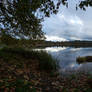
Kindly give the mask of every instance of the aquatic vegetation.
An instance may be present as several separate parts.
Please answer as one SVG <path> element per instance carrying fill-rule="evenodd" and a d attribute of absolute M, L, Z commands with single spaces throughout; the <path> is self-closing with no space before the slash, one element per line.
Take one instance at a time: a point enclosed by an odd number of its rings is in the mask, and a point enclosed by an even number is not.
<path fill-rule="evenodd" d="M 38 53 L 37 51 L 39 62 L 39 68 L 42 70 L 48 70 L 49 71 L 56 70 L 58 65 L 57 64 L 58 61 L 54 59 L 51 55 L 44 51 L 39 51 Z"/>
<path fill-rule="evenodd" d="M 78 57 L 77 60 L 78 63 L 91 62 L 92 62 L 92 56 L 86 56 L 84 57 Z"/>

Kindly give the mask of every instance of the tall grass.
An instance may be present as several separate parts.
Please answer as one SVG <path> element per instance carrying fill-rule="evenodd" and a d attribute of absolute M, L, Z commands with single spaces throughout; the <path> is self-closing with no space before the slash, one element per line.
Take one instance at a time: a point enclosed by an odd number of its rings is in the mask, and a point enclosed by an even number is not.
<path fill-rule="evenodd" d="M 9 61 L 10 60 L 15 60 L 20 61 L 18 60 L 19 58 L 21 62 L 22 59 L 24 59 L 26 60 L 24 63 L 29 59 L 33 59 L 31 60 L 37 59 L 37 60 L 39 64 L 39 69 L 42 70 L 51 71 L 55 71 L 57 68 L 57 60 L 53 59 L 53 57 L 51 55 L 44 51 L 35 51 L 31 50 L 29 51 L 22 48 L 8 48 L 6 47 L 0 50 L 0 57 L 4 59 L 5 60 Z M 36 63 L 35 61 L 34 63 Z"/>
<path fill-rule="evenodd" d="M 52 70 L 56 70 L 58 65 L 57 64 L 57 60 L 54 59 L 51 55 L 44 51 L 39 51 L 37 52 L 38 56 L 39 64 L 39 68 L 42 70 L 50 70 L 48 71 Z"/>

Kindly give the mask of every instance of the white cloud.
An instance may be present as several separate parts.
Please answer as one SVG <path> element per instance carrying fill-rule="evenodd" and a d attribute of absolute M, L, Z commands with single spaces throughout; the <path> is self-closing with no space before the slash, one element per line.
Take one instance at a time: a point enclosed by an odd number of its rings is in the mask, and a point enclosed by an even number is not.
<path fill-rule="evenodd" d="M 77 17 L 74 18 L 76 19 L 70 19 L 70 23 L 72 24 L 79 25 L 83 25 L 83 21 L 81 20 Z"/>
<path fill-rule="evenodd" d="M 46 40 L 49 41 L 66 41 L 66 39 L 56 36 L 50 36 L 46 35 Z"/>
<path fill-rule="evenodd" d="M 60 41 L 65 40 L 92 40 L 92 20 L 91 22 L 92 16 L 92 8 L 87 8 L 87 11 L 78 10 L 77 12 L 72 6 L 70 8 L 62 7 L 57 15 L 53 15 L 49 18 L 46 18 L 44 22 L 42 23 L 43 25 L 43 31 L 46 33 L 47 37 L 48 35 L 47 40 L 52 40 L 56 41 L 56 40 Z"/>

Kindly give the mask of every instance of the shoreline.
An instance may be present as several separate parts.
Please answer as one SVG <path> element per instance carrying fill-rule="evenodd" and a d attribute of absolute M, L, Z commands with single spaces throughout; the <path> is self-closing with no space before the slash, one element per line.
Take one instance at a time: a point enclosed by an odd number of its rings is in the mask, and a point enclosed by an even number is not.
<path fill-rule="evenodd" d="M 0 53 L 8 57 L 1 57 L 1 54 L 0 57 L 0 91 L 3 92 L 3 91 L 6 92 L 10 91 L 13 92 L 78 92 L 82 91 L 83 92 L 87 92 L 87 90 L 91 90 L 88 92 L 91 92 L 92 90 L 92 76 L 88 74 L 79 74 L 78 76 L 74 75 L 68 76 L 70 77 L 65 77 L 61 75 L 60 76 L 57 72 L 53 71 L 50 72 L 49 70 L 47 71 L 43 70 L 39 70 L 39 65 L 38 61 L 39 61 L 36 56 L 33 55 L 35 54 L 31 54 L 31 57 L 23 50 L 17 49 L 17 50 L 15 49 L 14 51 L 9 49 L 4 49 L 2 53 L 0 51 Z M 20 55 L 22 54 L 23 56 Z M 4 52 L 5 50 L 5 54 Z M 18 52 L 20 53 L 17 53 Z"/>

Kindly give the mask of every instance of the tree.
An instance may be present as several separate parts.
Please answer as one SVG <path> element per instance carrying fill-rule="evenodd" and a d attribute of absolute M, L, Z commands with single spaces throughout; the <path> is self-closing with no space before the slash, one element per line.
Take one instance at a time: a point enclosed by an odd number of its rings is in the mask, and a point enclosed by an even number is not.
<path fill-rule="evenodd" d="M 4 30 L 5 32 L 3 33 L 13 36 L 20 36 L 18 37 L 24 38 L 26 36 L 30 38 L 31 39 L 42 39 L 46 38 L 44 36 L 44 31 L 43 33 L 42 28 L 41 21 L 45 18 L 43 17 L 48 17 L 52 14 L 57 14 L 58 10 L 60 6 L 60 4 L 66 5 L 68 8 L 68 0 L 0 0 L 0 32 L 1 36 Z M 92 1 L 90 0 L 82 0 L 84 1 L 80 1 L 79 5 L 76 5 L 76 10 L 79 7 L 84 10 L 85 10 L 85 7 L 92 6 Z"/>
<path fill-rule="evenodd" d="M 5 31 L 6 34 L 9 34 L 13 36 L 20 36 L 22 39 L 24 36 L 28 36 L 31 39 L 37 39 L 44 38 L 44 33 L 42 31 L 42 27 L 41 22 L 44 16 L 50 16 L 50 13 L 55 13 L 56 15 L 56 11 L 57 12 L 53 1 L 49 0 L 16 0 L 10 1 L 12 0 L 6 0 L 5 2 L 1 2 L 0 5 L 0 24 L 1 32 L 0 32 L 2 36 L 2 28 L 4 32 Z M 42 13 L 42 16 L 39 15 L 37 16 L 38 13 Z"/>
<path fill-rule="evenodd" d="M 85 10 L 87 9 L 85 8 L 89 6 L 92 7 L 92 0 L 84 0 L 80 2 L 79 7 L 84 10 Z"/>

